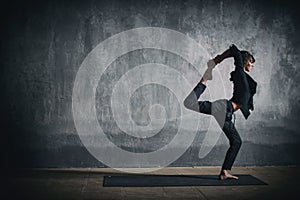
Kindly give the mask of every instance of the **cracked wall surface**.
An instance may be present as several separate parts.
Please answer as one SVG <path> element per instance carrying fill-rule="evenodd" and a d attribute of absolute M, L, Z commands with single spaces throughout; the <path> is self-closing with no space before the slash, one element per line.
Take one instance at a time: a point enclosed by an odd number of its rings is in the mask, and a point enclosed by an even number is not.
<path fill-rule="evenodd" d="M 46 1 L 40 2 L 23 0 L 3 5 L 1 20 L 1 120 L 3 124 L 2 135 L 3 160 L 6 166 L 23 167 L 106 167 L 91 156 L 79 139 L 73 120 L 72 107 L 72 92 L 77 71 L 87 55 L 100 43 L 111 36 L 133 28 L 148 27 L 160 27 L 174 30 L 192 38 L 203 47 L 212 56 L 222 53 L 233 43 L 240 48 L 252 52 L 256 59 L 251 75 L 258 83 L 257 93 L 254 97 L 255 109 L 248 120 L 244 119 L 240 111 L 236 112 L 236 126 L 243 140 L 243 144 L 235 165 L 290 165 L 299 164 L 300 124 L 300 73 L 299 56 L 300 40 L 299 14 L 293 1 L 201 1 L 194 0 L 186 1 L 152 1 L 148 0 L 134 1 Z M 155 61 L 167 65 L 178 67 L 195 83 L 200 79 L 199 74 L 193 73 L 192 67 L 186 60 L 169 52 L 152 49 L 140 49 L 122 56 L 109 66 L 97 87 L 96 107 L 99 123 L 104 127 L 109 138 L 120 147 L 139 152 L 148 152 L 161 147 L 173 138 L 179 123 L 176 119 L 169 121 L 163 131 L 155 137 L 142 143 L 126 136 L 116 125 L 113 118 L 109 113 L 111 92 L 115 84 L 124 73 L 135 66 Z M 179 116 L 181 104 L 177 102 L 172 93 L 162 86 L 151 85 L 137 91 L 131 99 L 131 116 L 138 125 L 147 125 L 150 121 L 148 110 L 151 103 L 158 102 L 165 106 L 167 116 Z M 190 148 L 172 165 L 177 166 L 206 165 L 221 165 L 228 145 L 225 135 L 221 135 L 211 152 L 203 159 L 198 158 L 199 147 L 204 144 L 205 128 L 199 130 Z M 219 65 L 217 71 L 221 76 L 225 91 L 223 98 L 231 99 L 233 83 L 229 81 L 230 73 L 234 68 L 232 57 Z M 180 84 L 180 78 L 174 78 L 173 84 Z M 201 98 L 210 98 L 208 91 Z M 146 77 L 159 75 L 150 72 Z M 186 131 L 193 131 L 193 128 L 186 127 Z M 209 122 L 204 120 L 201 125 L 204 126 Z M 210 84 L 217 84 L 212 80 Z"/>

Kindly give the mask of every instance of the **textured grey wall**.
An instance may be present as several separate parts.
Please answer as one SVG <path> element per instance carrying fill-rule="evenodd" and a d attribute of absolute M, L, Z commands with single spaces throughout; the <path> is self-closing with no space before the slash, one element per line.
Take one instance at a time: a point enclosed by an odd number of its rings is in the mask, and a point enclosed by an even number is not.
<path fill-rule="evenodd" d="M 2 13 L 1 52 L 1 119 L 3 130 L 2 150 L 4 166 L 27 167 L 98 167 L 105 166 L 92 157 L 81 143 L 75 128 L 72 112 L 72 90 L 77 71 L 87 55 L 98 44 L 111 36 L 126 30 L 139 27 L 162 27 L 178 31 L 192 38 L 200 44 L 212 55 L 220 53 L 234 43 L 242 49 L 247 49 L 255 55 L 256 59 L 255 67 L 251 75 L 258 83 L 258 90 L 255 99 L 255 110 L 246 122 L 239 111 L 236 115 L 236 126 L 243 140 L 243 144 L 235 165 L 280 165 L 299 164 L 300 126 L 300 98 L 299 47 L 299 16 L 293 3 L 288 1 L 280 2 L 274 1 L 263 3 L 259 1 L 143 1 L 111 1 L 56 1 L 47 1 L 38 3 L 33 1 L 16 1 L 15 4 L 5 5 Z M 97 115 L 110 139 L 116 144 L 127 150 L 145 152 L 154 150 L 168 143 L 177 127 L 176 121 L 170 121 L 162 132 L 141 144 L 125 135 L 116 127 L 113 119 L 105 111 L 104 107 L 109 106 L 110 90 L 116 82 L 129 68 L 156 60 L 163 64 L 192 68 L 187 61 L 171 53 L 159 50 L 144 49 L 131 52 L 121 57 L 109 67 L 97 88 Z M 198 132 L 192 145 L 172 166 L 209 165 L 221 165 L 228 145 L 226 138 L 222 135 L 210 153 L 202 159 L 198 158 L 199 149 L 203 142 L 205 131 Z M 148 103 L 158 102 L 166 106 L 166 111 L 176 113 L 177 105 L 169 104 L 171 94 L 162 86 L 153 85 L 136 92 L 136 96 L 132 100 L 133 117 L 139 125 L 150 123 L 147 112 L 136 112 Z M 218 69 L 222 77 L 226 91 L 223 98 L 231 98 L 232 86 L 229 80 L 229 74 L 233 68 L 233 59 L 228 59 L 221 64 Z M 196 83 L 200 77 L 193 73 L 190 78 Z M 162 94 L 169 94 L 168 99 Z M 216 84 L 213 79 L 210 84 Z"/>

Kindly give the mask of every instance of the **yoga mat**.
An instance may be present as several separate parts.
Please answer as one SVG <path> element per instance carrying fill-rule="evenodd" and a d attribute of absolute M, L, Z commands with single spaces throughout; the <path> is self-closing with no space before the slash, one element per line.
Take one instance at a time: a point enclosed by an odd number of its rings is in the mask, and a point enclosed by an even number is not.
<path fill-rule="evenodd" d="M 254 185 L 267 185 L 266 183 L 251 175 L 243 174 L 236 174 L 239 178 L 238 180 L 228 179 L 222 181 L 218 179 L 218 175 L 124 175 L 108 176 L 104 176 L 103 186 L 106 187 L 154 187 L 177 186 L 231 186 Z"/>

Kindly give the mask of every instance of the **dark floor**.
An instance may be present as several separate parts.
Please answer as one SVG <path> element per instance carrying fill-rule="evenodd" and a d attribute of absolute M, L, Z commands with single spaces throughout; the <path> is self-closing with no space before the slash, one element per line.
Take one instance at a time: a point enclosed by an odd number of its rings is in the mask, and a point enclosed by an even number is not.
<path fill-rule="evenodd" d="M 262 199 L 300 199 L 300 166 L 272 167 L 236 167 L 232 169 L 232 174 L 250 174 L 260 179 L 269 185 L 243 186 L 213 186 L 157 187 L 103 187 L 103 175 L 124 174 L 122 172 L 111 169 L 105 168 L 96 169 L 92 168 L 76 169 L 36 169 L 8 171 L 2 171 L 5 177 L 2 189 L 1 199 L 102 199 L 203 199 L 207 200 L 220 199 L 224 200 L 247 199 L 254 199 L 258 200 Z M 181 174 L 213 174 L 217 175 L 219 171 L 219 167 L 183 167 L 177 168 L 165 168 L 149 174 L 172 174 L 176 175 Z"/>

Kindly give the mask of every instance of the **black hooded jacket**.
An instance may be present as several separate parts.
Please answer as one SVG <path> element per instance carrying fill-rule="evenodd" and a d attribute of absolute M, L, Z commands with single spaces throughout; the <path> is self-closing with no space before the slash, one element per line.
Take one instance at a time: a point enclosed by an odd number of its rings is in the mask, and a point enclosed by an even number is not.
<path fill-rule="evenodd" d="M 241 111 L 246 120 L 248 118 L 250 114 L 250 110 L 254 111 L 253 97 L 256 92 L 257 84 L 255 80 L 251 78 L 249 74 L 244 71 L 243 62 L 244 64 L 242 55 L 240 51 L 235 45 L 231 45 L 230 48 L 230 52 L 231 54 L 234 58 L 235 70 L 231 72 L 231 76 L 230 80 L 232 81 L 234 86 L 233 89 L 233 96 L 230 100 L 240 105 L 241 105 Z"/>

